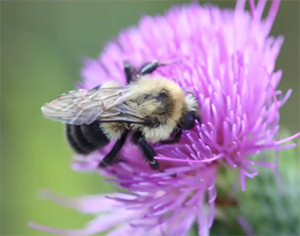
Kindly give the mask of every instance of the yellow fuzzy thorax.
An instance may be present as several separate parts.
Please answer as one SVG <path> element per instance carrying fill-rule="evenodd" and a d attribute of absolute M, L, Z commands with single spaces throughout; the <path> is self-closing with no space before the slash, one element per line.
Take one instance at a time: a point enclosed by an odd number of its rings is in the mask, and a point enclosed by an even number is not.
<path fill-rule="evenodd" d="M 176 127 L 182 115 L 183 108 L 185 103 L 183 90 L 174 82 L 168 79 L 161 77 L 143 77 L 136 82 L 136 92 L 135 90 L 133 97 L 138 97 L 144 94 L 151 93 L 158 93 L 161 91 L 167 91 L 170 97 L 174 104 L 173 108 L 172 113 L 166 122 L 162 124 L 157 127 L 148 127 L 140 125 L 134 125 L 131 127 L 135 129 L 139 128 L 144 135 L 145 139 L 153 143 L 161 141 L 169 138 L 173 131 Z M 154 111 L 157 107 L 153 104 L 154 105 L 148 104 L 147 107 L 148 112 Z"/>

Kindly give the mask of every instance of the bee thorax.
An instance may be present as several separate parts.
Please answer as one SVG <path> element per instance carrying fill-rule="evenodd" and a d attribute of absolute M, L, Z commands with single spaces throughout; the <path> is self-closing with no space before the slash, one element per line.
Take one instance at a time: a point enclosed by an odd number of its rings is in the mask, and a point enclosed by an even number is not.
<path fill-rule="evenodd" d="M 171 135 L 176 126 L 175 124 L 173 125 L 169 123 L 168 124 L 157 126 L 159 127 L 153 128 L 149 127 L 145 127 L 141 128 L 141 130 L 146 140 L 151 141 L 149 142 L 155 143 L 168 139 Z"/>

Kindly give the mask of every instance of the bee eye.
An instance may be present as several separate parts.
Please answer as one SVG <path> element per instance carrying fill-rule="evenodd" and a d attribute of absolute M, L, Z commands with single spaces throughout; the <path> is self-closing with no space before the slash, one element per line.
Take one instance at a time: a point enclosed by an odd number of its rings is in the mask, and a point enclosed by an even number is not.
<path fill-rule="evenodd" d="M 193 128 L 195 125 L 195 116 L 194 112 L 188 112 L 183 118 L 181 124 L 182 122 L 182 129 L 187 130 L 193 129 Z"/>

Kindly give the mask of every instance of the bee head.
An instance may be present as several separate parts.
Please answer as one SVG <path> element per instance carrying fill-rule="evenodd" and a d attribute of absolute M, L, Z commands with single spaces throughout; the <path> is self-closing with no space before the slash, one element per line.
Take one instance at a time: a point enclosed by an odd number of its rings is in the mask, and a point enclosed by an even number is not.
<path fill-rule="evenodd" d="M 194 128 L 195 124 L 195 113 L 193 112 L 189 112 L 185 114 L 182 118 L 181 122 L 181 126 L 183 130 L 190 130 Z"/>
<path fill-rule="evenodd" d="M 196 96 L 191 92 L 186 92 L 185 97 L 185 106 L 182 118 L 181 119 L 181 128 L 184 130 L 190 130 L 194 128 L 195 124 L 195 120 L 199 120 L 198 121 L 200 124 L 200 119 L 198 113 L 199 112 L 198 103 Z"/>

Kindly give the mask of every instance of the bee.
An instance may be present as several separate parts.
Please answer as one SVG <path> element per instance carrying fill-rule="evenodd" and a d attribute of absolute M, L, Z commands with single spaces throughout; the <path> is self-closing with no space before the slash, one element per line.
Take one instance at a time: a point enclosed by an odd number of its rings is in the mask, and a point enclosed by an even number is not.
<path fill-rule="evenodd" d="M 99 164 L 99 167 L 103 167 L 113 164 L 117 155 L 121 149 L 130 133 L 132 143 L 140 148 L 146 160 L 150 163 L 150 167 L 155 170 L 159 170 L 159 164 L 155 158 L 155 152 L 149 143 L 162 143 L 167 144 L 179 142 L 182 134 L 182 130 L 191 130 L 195 125 L 195 120 L 200 121 L 198 103 L 194 93 L 183 90 L 179 85 L 167 78 L 159 76 L 152 77 L 148 76 L 159 67 L 170 64 L 154 61 L 146 63 L 139 69 L 134 68 L 128 61 L 124 63 L 124 71 L 126 79 L 126 85 L 122 86 L 114 81 L 107 82 L 90 90 L 81 89 L 69 92 L 62 95 L 45 104 L 41 109 L 44 117 L 52 120 L 61 122 L 66 125 L 66 136 L 69 144 L 73 149 L 77 153 L 85 155 L 89 154 L 104 146 L 108 145 L 111 141 L 116 140 L 115 144 L 111 150 L 103 159 Z"/>

